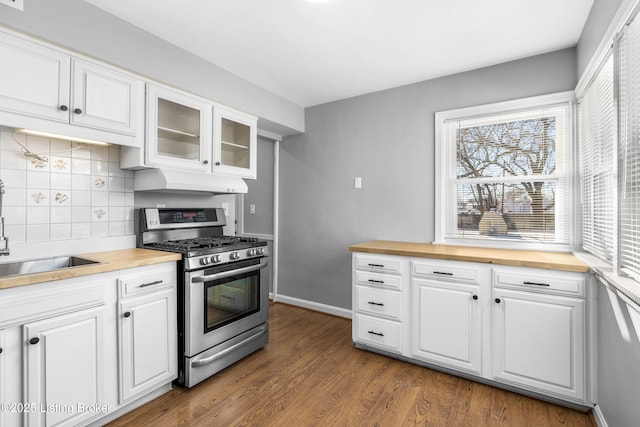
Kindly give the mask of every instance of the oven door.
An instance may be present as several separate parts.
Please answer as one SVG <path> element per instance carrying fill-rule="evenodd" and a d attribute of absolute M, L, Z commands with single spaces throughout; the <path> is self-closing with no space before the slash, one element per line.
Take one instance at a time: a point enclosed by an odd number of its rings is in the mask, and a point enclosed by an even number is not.
<path fill-rule="evenodd" d="M 226 341 L 268 321 L 268 273 L 263 270 L 268 264 L 267 259 L 263 257 L 228 264 L 186 273 L 185 292 L 185 356 L 191 357 Z"/>

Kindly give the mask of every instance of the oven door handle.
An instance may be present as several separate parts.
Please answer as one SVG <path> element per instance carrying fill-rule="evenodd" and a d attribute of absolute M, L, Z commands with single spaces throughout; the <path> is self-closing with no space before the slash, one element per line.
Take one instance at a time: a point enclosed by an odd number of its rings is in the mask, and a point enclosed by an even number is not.
<path fill-rule="evenodd" d="M 268 266 L 270 264 L 266 262 L 258 264 L 247 267 L 236 269 L 204 276 L 198 276 L 191 278 L 192 282 L 206 282 L 220 279 L 236 275 L 250 272 L 259 270 Z"/>
<path fill-rule="evenodd" d="M 198 360 L 191 362 L 191 366 L 194 368 L 203 366 L 211 363 L 219 359 L 241 347 L 258 338 L 264 334 L 268 330 L 266 325 L 262 325 L 260 330 L 250 337 L 240 342 L 235 344 L 228 348 L 218 353 L 203 359 Z"/>

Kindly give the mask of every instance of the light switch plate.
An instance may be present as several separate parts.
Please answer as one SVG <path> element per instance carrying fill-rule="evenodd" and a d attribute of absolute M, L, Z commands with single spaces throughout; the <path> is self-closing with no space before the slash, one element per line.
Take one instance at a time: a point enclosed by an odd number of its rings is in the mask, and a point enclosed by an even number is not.
<path fill-rule="evenodd" d="M 0 0 L 0 4 L 3 4 L 12 7 L 21 11 L 25 10 L 24 9 L 24 6 L 23 1 L 25 0 Z"/>
<path fill-rule="evenodd" d="M 354 182 L 354 188 L 358 189 L 362 188 L 362 178 L 360 177 L 355 177 Z"/>

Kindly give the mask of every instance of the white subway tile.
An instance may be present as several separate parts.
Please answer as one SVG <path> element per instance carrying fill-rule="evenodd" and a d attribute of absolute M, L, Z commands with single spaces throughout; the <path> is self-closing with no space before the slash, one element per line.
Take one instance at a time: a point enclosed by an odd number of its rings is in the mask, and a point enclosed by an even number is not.
<path fill-rule="evenodd" d="M 90 205 L 85 207 L 71 207 L 71 218 L 73 223 L 79 222 L 80 223 L 87 222 L 91 222 L 91 209 Z"/>
<path fill-rule="evenodd" d="M 50 236 L 49 232 L 50 230 L 49 224 L 35 224 L 31 225 L 26 225 L 26 242 L 35 242 L 46 241 L 50 240 Z"/>
<path fill-rule="evenodd" d="M 9 169 L 26 170 L 26 160 L 24 156 L 21 152 L 5 150 L 0 150 L 0 168 L 5 169 Z"/>
<path fill-rule="evenodd" d="M 11 225 L 26 224 L 26 220 L 27 210 L 26 206 L 7 206 L 3 208 L 3 215 L 5 219 L 5 225 Z"/>
<path fill-rule="evenodd" d="M 105 222 L 92 222 L 91 225 L 91 236 L 94 237 L 105 237 L 109 236 L 109 224 L 106 220 Z"/>
<path fill-rule="evenodd" d="M 40 224 L 49 224 L 50 220 L 50 206 L 44 207 L 28 207 L 27 210 L 27 222 L 26 220 L 27 225 Z"/>
<path fill-rule="evenodd" d="M 76 174 L 89 175 L 91 174 L 91 160 L 82 158 L 73 158 L 71 161 L 71 168 L 72 174 Z"/>
<path fill-rule="evenodd" d="M 86 207 L 91 206 L 91 199 L 92 199 L 90 191 L 85 191 L 71 190 L 71 198 L 72 206 L 81 206 Z"/>
<path fill-rule="evenodd" d="M 50 240 L 67 240 L 72 238 L 72 226 L 69 222 L 64 224 L 51 224 L 50 231 Z"/>
<path fill-rule="evenodd" d="M 71 224 L 72 228 L 72 238 L 76 239 L 83 238 L 87 238 L 91 236 L 91 222 L 74 222 Z"/>
<path fill-rule="evenodd" d="M 20 170 L 4 169 L 0 169 L 0 178 L 3 182 L 6 188 L 26 188 L 27 178 L 26 170 L 24 171 Z"/>
<path fill-rule="evenodd" d="M 107 192 L 100 192 L 94 191 L 93 193 L 92 191 L 91 205 L 94 206 L 108 206 L 109 204 L 109 193 Z"/>
<path fill-rule="evenodd" d="M 27 180 L 26 185 L 29 188 L 33 188 L 48 189 L 50 185 L 50 175 L 48 172 L 38 171 L 27 171 L 26 176 Z"/>
<path fill-rule="evenodd" d="M 15 243 L 24 243 L 26 240 L 26 225 L 22 224 L 17 224 L 15 225 L 11 224 L 7 225 L 5 221 L 5 235 L 9 240 L 9 246 L 11 249 L 11 245 Z"/>
<path fill-rule="evenodd" d="M 72 222 L 72 212 L 70 207 L 51 207 L 50 220 L 51 224 L 70 223 Z"/>
<path fill-rule="evenodd" d="M 91 179 L 90 175 L 72 174 L 72 190 L 89 191 L 91 190 Z"/>
<path fill-rule="evenodd" d="M 71 190 L 72 186 L 71 185 L 72 180 L 71 179 L 71 175 L 67 173 L 51 173 L 50 178 L 50 184 L 51 188 L 67 190 Z"/>

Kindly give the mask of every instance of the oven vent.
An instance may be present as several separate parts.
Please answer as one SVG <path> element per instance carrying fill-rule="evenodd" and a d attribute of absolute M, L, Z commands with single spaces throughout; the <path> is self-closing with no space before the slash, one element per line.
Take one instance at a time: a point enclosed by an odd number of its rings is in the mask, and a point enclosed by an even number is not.
<path fill-rule="evenodd" d="M 134 191 L 178 192 L 200 192 L 218 194 L 247 193 L 248 189 L 247 185 L 242 178 L 232 176 L 216 174 L 209 174 L 169 169 L 153 169 L 139 170 L 134 172 Z"/>

